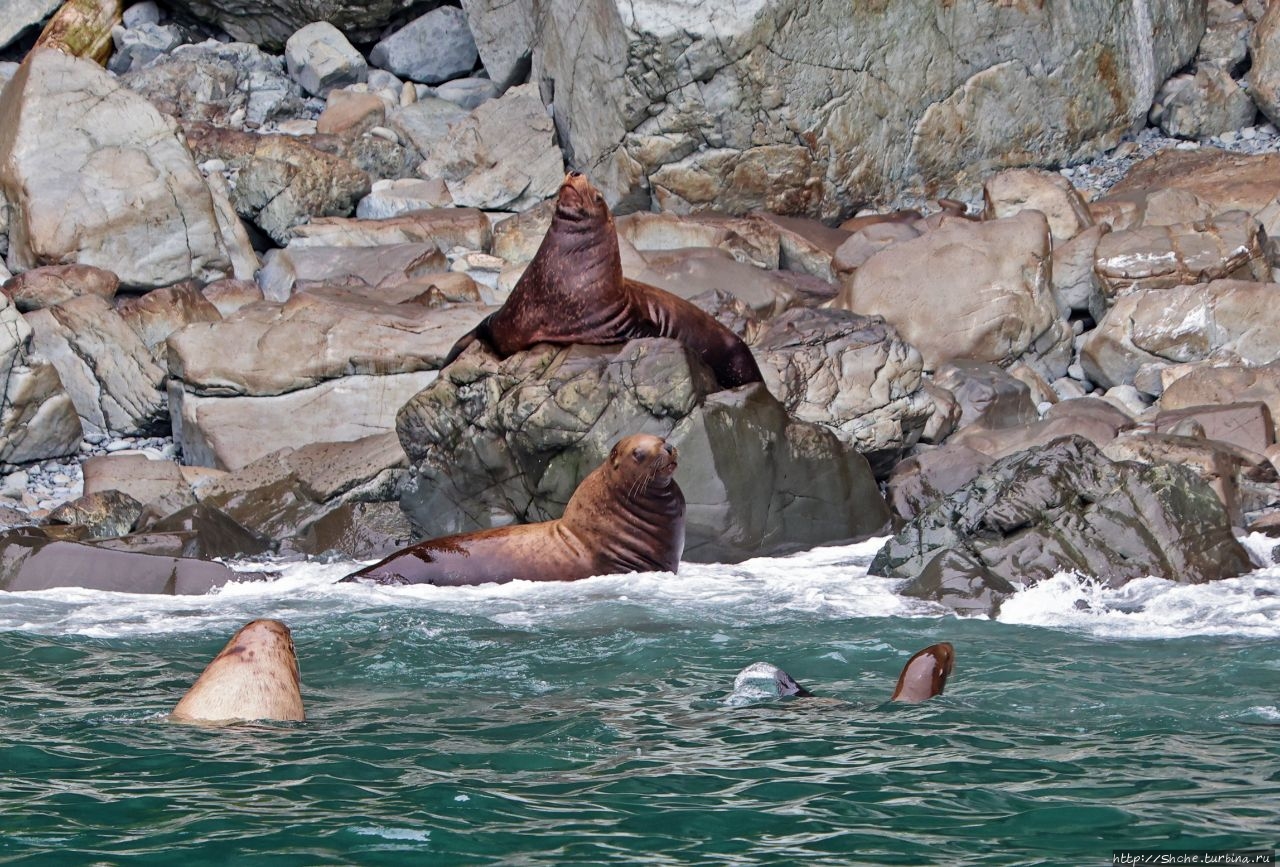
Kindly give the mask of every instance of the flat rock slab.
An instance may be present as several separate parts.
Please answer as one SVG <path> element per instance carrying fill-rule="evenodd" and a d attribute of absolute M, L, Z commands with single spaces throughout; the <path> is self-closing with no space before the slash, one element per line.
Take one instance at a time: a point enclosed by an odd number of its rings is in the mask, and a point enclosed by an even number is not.
<path fill-rule="evenodd" d="M 0 537 L 0 589 L 7 591 L 31 591 L 67 587 L 76 587 L 113 592 L 180 595 L 201 594 L 236 579 L 236 573 L 220 563 L 118 551 L 80 543 L 56 541 L 22 531 L 12 531 Z"/>

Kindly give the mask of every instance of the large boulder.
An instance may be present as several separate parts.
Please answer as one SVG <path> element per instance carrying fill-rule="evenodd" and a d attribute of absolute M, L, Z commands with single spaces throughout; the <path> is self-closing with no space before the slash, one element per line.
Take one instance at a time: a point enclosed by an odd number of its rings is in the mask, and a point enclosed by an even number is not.
<path fill-rule="evenodd" d="M 466 351 L 432 386 L 411 400 L 400 413 L 396 427 L 413 471 L 400 500 L 422 535 L 435 536 L 515 522 L 539 521 L 559 517 L 572 492 L 622 436 L 641 431 L 663 435 L 680 450 L 678 480 L 687 501 L 685 560 L 736 561 L 760 554 L 865 536 L 882 530 L 889 515 L 864 457 L 823 428 L 793 419 L 761 384 L 717 392 L 710 371 L 675 340 L 656 338 L 615 346 L 538 347 L 500 361 L 476 345 Z"/>
<path fill-rule="evenodd" d="M 0 95 L 0 195 L 10 206 L 8 268 L 15 273 L 42 265 L 81 263 L 114 271 L 124 286 L 149 289 L 193 278 L 208 282 L 231 274 L 230 240 L 221 230 L 210 192 L 172 121 L 97 65 L 49 48 L 33 51 Z"/>
<path fill-rule="evenodd" d="M 32 348 L 33 332 L 31 327 L 7 296 L 0 296 L 0 386 L 4 400 L 0 408 L 0 465 L 10 465 L 75 454 L 79 447 L 82 435 L 81 423 L 72 400 L 65 390 L 57 371 L 50 362 L 35 355 Z"/>
<path fill-rule="evenodd" d="M 1231 358 L 1248 365 L 1264 364 L 1280 356 L 1280 284 L 1232 280 L 1216 280 L 1209 283 L 1162 289 L 1140 290 L 1117 300 L 1095 329 L 1086 336 L 1080 350 L 1080 362 L 1088 379 L 1105 387 L 1133 383 L 1138 370 L 1145 364 L 1175 364 L 1204 361 L 1213 358 Z"/>
<path fill-rule="evenodd" d="M 1161 0 L 1140 5 L 1112 0 L 1085 7 L 1050 4 L 938 4 L 929 0 L 856 4 L 832 1 L 763 0 L 748 4 L 674 4 L 666 0 L 549 0 L 538 3 L 468 3 L 472 21 L 494 6 L 525 16 L 534 47 L 532 79 L 555 106 L 556 124 L 571 165 L 590 173 L 614 202 L 651 190 L 659 200 L 696 207 L 717 203 L 834 218 L 865 202 L 892 198 L 908 186 L 946 191 L 972 184 L 994 169 L 1011 166 L 1068 164 L 1107 149 L 1143 120 L 1158 86 L 1193 56 L 1206 24 L 1203 1 Z M 486 32 L 474 27 L 482 57 L 487 51 Z"/>
<path fill-rule="evenodd" d="M 1267 405 L 1272 420 L 1280 418 L 1280 361 L 1274 361 L 1254 367 L 1231 365 L 1218 367 L 1205 364 L 1192 366 L 1166 386 L 1158 404 L 1163 412 L 1212 405 L 1227 405 L 1244 402 L 1260 401 Z"/>
<path fill-rule="evenodd" d="M 328 21 L 355 43 L 368 43 L 377 40 L 387 28 L 404 22 L 430 5 L 422 0 L 359 0 L 268 0 L 264 2 L 247 3 L 242 0 L 175 0 L 168 5 L 179 18 L 218 27 L 239 41 L 258 44 L 270 49 L 279 49 L 294 32 L 312 22 Z"/>
<path fill-rule="evenodd" d="M 115 592 L 180 595 L 205 593 L 236 578 L 236 573 L 221 563 L 121 551 L 92 545 L 63 541 L 52 541 L 42 534 L 25 528 L 0 534 L 0 590 L 15 591 L 76 587 Z"/>
<path fill-rule="evenodd" d="M 1060 572 L 1075 572 L 1118 586 L 1136 578 L 1155 576 L 1182 583 L 1198 583 L 1240 575 L 1254 568 L 1245 549 L 1236 541 L 1222 503 L 1208 485 L 1187 468 L 1171 464 L 1148 465 L 1107 460 L 1095 445 L 1079 437 L 1069 437 L 997 461 L 972 481 L 921 512 L 879 551 L 870 567 L 870 574 L 913 579 L 903 592 L 933 599 L 958 610 L 990 613 L 1013 588 L 1031 586 Z"/>
<path fill-rule="evenodd" d="M 822 424 L 865 455 L 878 473 L 886 472 L 901 454 L 918 441 L 933 410 L 933 403 L 922 388 L 922 363 L 920 354 L 879 317 L 867 317 L 845 311 L 796 308 L 766 322 L 750 345 L 769 389 L 797 419 Z"/>
<path fill-rule="evenodd" d="M 1059 315 L 1050 286 L 1050 232 L 1044 215 L 1030 209 L 1004 219 L 981 222 L 955 218 L 920 237 L 905 240 L 877 253 L 845 279 L 833 307 L 882 316 L 922 355 L 925 369 L 932 371 L 948 361 L 961 358 L 1006 364 L 1021 357 L 1051 380 L 1063 375 L 1069 359 L 1071 330 Z"/>

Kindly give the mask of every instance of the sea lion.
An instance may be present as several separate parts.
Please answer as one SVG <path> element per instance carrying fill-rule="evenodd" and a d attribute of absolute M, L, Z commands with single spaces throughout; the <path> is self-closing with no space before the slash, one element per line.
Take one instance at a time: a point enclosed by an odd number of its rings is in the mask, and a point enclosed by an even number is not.
<path fill-rule="evenodd" d="M 570 581 L 597 575 L 644 571 L 676 571 L 684 544 L 685 498 L 673 478 L 677 465 L 677 450 L 660 437 L 641 433 L 619 440 L 605 461 L 581 482 L 558 520 L 497 528 L 428 540 L 394 553 L 381 561 L 345 577 L 343 581 L 368 579 L 381 584 L 428 584 L 450 586 L 502 583 L 517 579 Z"/>
<path fill-rule="evenodd" d="M 949 642 L 940 642 L 915 653 L 908 661 L 901 672 L 891 700 L 912 703 L 924 701 L 943 692 L 948 678 L 954 667 L 954 648 Z"/>
<path fill-rule="evenodd" d="M 171 713 L 170 719 L 182 722 L 252 720 L 266 719 L 273 720 L 302 721 L 305 717 L 300 690 L 300 674 L 290 631 L 284 623 L 270 619 L 257 619 L 243 626 L 209 664 Z"/>
<path fill-rule="evenodd" d="M 913 703 L 924 701 L 943 692 L 946 682 L 954 667 L 954 648 L 950 643 L 942 642 L 923 649 L 912 656 L 901 671 L 895 690 L 890 700 Z M 730 704 L 741 704 L 760 700 L 792 697 L 811 698 L 816 696 L 781 668 L 766 662 L 756 662 L 743 669 L 735 678 L 733 692 L 728 700 Z"/>
<path fill-rule="evenodd" d="M 710 315 L 689 302 L 659 288 L 623 277 L 614 219 L 601 193 L 579 172 L 570 172 L 561 186 L 552 223 L 539 248 L 502 307 L 457 341 L 445 359 L 446 366 L 478 339 L 503 358 L 538 344 L 613 344 L 644 337 L 671 337 L 693 349 L 712 370 L 723 389 L 763 380 L 757 364 L 745 342 Z"/>

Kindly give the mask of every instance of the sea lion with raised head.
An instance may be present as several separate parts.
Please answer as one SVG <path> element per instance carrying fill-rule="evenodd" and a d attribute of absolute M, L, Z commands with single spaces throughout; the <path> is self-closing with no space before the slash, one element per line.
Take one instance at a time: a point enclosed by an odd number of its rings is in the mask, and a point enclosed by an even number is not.
<path fill-rule="evenodd" d="M 743 340 L 697 306 L 662 289 L 624 277 L 613 217 L 601 193 L 580 173 L 570 171 L 560 189 L 552 223 L 539 248 L 502 307 L 457 341 L 444 361 L 446 366 L 478 339 L 503 358 L 538 344 L 613 344 L 644 337 L 673 337 L 693 349 L 714 373 L 718 383 L 725 389 L 763 380 L 752 353 Z"/>
<path fill-rule="evenodd" d="M 912 656 L 901 671 L 891 701 L 919 703 L 942 693 L 954 666 L 954 648 L 950 643 L 942 642 L 923 649 Z M 811 698 L 815 695 L 800 684 L 790 675 L 779 667 L 767 662 L 756 662 L 743 669 L 735 678 L 734 688 L 729 700 L 731 704 L 746 703 L 764 699 L 789 698 Z"/>
<path fill-rule="evenodd" d="M 303 721 L 305 717 L 300 690 L 300 674 L 290 630 L 282 621 L 259 618 L 242 627 L 211 662 L 170 714 L 170 720 L 185 722 L 226 722 L 240 720 L 270 720 Z"/>
<path fill-rule="evenodd" d="M 660 437 L 639 433 L 618 441 L 605 461 L 583 480 L 571 497 L 561 518 L 539 523 L 503 527 L 427 540 L 393 554 L 381 561 L 345 577 L 342 581 L 369 580 L 383 584 L 430 584 L 440 586 L 458 586 L 508 582 L 516 579 L 570 581 L 597 575 L 649 571 L 676 571 L 684 544 L 684 497 L 673 476 L 677 467 L 677 450 Z"/>

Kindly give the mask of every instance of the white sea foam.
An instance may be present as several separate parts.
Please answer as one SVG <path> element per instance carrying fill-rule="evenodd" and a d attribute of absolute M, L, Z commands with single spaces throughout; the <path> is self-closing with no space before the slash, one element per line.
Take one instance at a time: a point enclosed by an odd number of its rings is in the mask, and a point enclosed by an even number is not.
<path fill-rule="evenodd" d="M 484 618 L 511 627 L 580 623 L 583 617 L 628 617 L 636 607 L 658 618 L 679 621 L 791 620 L 799 616 L 829 620 L 869 617 L 949 617 L 943 606 L 897 595 L 898 580 L 867 576 L 867 567 L 883 540 L 875 539 L 855 545 L 818 548 L 783 557 L 756 558 L 736 565 L 685 563 L 678 574 L 654 573 L 602 576 L 569 583 L 525 581 L 456 588 L 424 586 L 390 587 L 337 581 L 359 564 L 301 562 L 272 565 L 275 580 L 235 582 L 206 595 L 177 597 L 110 593 L 73 588 L 23 593 L 0 593 L 0 629 L 105 638 L 206 631 L 232 632 L 249 619 L 274 616 L 294 626 L 336 615 L 366 615 L 388 610 L 420 610 Z M 1280 637 L 1280 566 L 1269 565 L 1239 578 L 1193 586 L 1147 577 L 1113 590 L 1100 582 L 1063 574 L 1005 601 L 997 620 L 1118 638 L 1158 638 L 1193 635 L 1235 635 L 1243 637 Z M 1244 540 L 1258 560 L 1270 563 L 1272 542 L 1258 535 Z M 248 574 L 263 566 L 237 566 Z"/>

